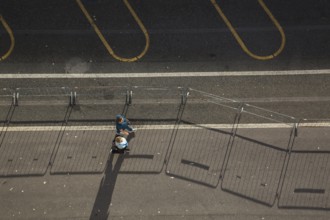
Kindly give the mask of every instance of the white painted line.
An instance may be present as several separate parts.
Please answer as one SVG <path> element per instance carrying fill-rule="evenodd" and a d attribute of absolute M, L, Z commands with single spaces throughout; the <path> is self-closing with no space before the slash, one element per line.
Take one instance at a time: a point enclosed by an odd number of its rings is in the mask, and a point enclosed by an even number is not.
<path fill-rule="evenodd" d="M 68 131 L 87 131 L 85 130 L 96 131 L 115 130 L 115 126 L 68 126 L 64 127 L 60 126 L 16 126 L 12 127 L 8 127 L 7 130 L 8 131 L 16 131 L 14 132 L 21 131 L 34 131 L 32 132 L 39 131 L 59 131 L 63 130 Z"/>
<path fill-rule="evenodd" d="M 11 127 L 7 127 L 6 131 L 11 132 L 30 132 L 45 131 L 43 132 L 52 131 L 59 131 L 63 130 L 68 131 L 115 131 L 115 126 L 66 126 L 65 128 L 61 126 L 15 126 Z M 266 123 L 262 124 L 239 124 L 237 128 L 246 129 L 282 128 L 290 128 L 294 125 L 290 126 L 289 124 L 279 123 Z M 177 128 L 182 130 L 187 129 L 187 130 L 192 129 L 203 129 L 207 128 L 218 129 L 231 129 L 233 126 L 233 124 L 208 124 L 190 125 L 182 124 Z M 163 130 L 174 129 L 174 125 L 136 125 L 135 128 L 137 128 L 137 133 L 140 130 Z M 302 127 L 330 127 L 330 120 L 329 122 L 311 123 L 300 123 L 299 126 Z"/>
<path fill-rule="evenodd" d="M 326 102 L 330 101 L 330 97 L 268 97 L 266 98 L 232 98 L 240 102 L 251 103 L 262 102 L 260 103 L 272 102 L 270 103 L 279 102 L 304 102 L 302 103 L 309 102 Z"/>
<path fill-rule="evenodd" d="M 272 76 L 295 75 L 309 75 L 330 74 L 330 69 L 321 69 L 319 70 L 299 70 L 277 71 L 245 71 L 223 72 L 177 72 L 155 73 L 71 73 L 51 74 L 47 73 L 25 74 L 9 74 L 5 73 L 0 75 L 0 79 L 43 79 L 66 78 L 120 78 L 147 78 L 170 77 L 197 77 L 233 76 Z"/>

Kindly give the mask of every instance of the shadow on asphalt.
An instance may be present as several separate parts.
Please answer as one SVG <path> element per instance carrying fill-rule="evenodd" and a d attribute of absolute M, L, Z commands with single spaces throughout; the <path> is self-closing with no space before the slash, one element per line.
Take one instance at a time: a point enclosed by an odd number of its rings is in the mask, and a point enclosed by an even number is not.
<path fill-rule="evenodd" d="M 221 189 L 249 200 L 273 207 L 277 201 L 279 208 L 316 209 L 329 210 L 329 182 L 330 152 L 327 135 L 329 133 L 327 125 L 316 124 L 314 129 L 307 125 L 297 128 L 299 132 L 295 132 L 290 128 L 275 127 L 266 129 L 236 128 L 240 124 L 255 123 L 256 117 L 262 116 L 263 123 L 267 122 L 264 110 L 247 106 L 244 115 L 247 119 L 241 121 L 237 120 L 236 110 L 225 112 L 217 108 L 203 113 L 203 117 L 195 117 L 194 110 L 199 106 L 192 102 L 190 110 L 181 105 L 165 118 L 160 118 L 159 112 L 155 111 L 154 118 L 150 119 L 145 118 L 150 112 L 144 109 L 140 116 L 138 111 L 132 111 L 132 121 L 135 125 L 143 127 L 136 138 L 130 141 L 137 147 L 131 151 L 131 155 L 118 155 L 116 162 L 112 153 L 108 159 L 109 145 L 114 135 L 114 131 L 104 130 L 89 130 L 88 126 L 75 130 L 75 125 L 105 125 L 114 124 L 112 117 L 119 107 L 125 115 L 130 107 L 122 102 L 112 106 L 104 105 L 93 106 L 92 113 L 90 105 L 70 106 L 61 104 L 44 106 L 21 105 L 17 106 L 7 105 L 1 115 L 2 128 L 0 132 L 0 176 L 25 176 L 42 175 L 46 172 L 50 161 L 52 167 L 51 174 L 77 173 L 81 174 L 96 173 L 104 173 L 90 218 L 95 219 L 107 219 L 114 189 L 118 175 L 122 173 L 146 174 L 147 173 L 160 174 L 166 164 L 166 175 L 175 177 L 215 189 L 221 181 Z M 224 121 L 205 121 L 210 115 L 217 116 L 216 112 L 228 120 L 228 115 L 232 116 L 230 125 L 226 129 L 215 126 Z M 50 130 L 37 130 L 42 126 L 50 126 Z M 160 125 L 167 128 L 166 132 L 159 132 Z M 58 163 L 58 170 L 53 169 L 53 162 Z M 42 159 L 37 157 L 41 152 L 45 153 Z M 318 141 L 321 146 L 315 146 L 314 139 Z M 272 120 L 275 114 L 271 112 Z M 138 102 L 136 109 L 140 107 Z M 255 113 L 250 115 L 245 113 Z"/>
<path fill-rule="evenodd" d="M 90 217 L 90 220 L 107 220 L 109 215 L 110 215 L 110 211 L 109 210 L 116 182 L 120 169 L 121 166 L 124 160 L 125 155 L 123 154 L 119 154 L 118 159 L 117 159 L 115 164 L 113 166 L 114 158 L 114 154 L 110 153 L 110 159 L 108 160 L 105 172 L 101 182 L 99 188 Z"/>

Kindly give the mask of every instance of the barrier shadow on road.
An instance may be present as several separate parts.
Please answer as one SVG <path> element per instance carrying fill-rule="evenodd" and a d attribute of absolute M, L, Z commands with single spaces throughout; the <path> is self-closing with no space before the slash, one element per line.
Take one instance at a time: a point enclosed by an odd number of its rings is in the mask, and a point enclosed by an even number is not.
<path fill-rule="evenodd" d="M 295 122 L 294 118 L 276 113 L 250 105 L 245 104 L 240 114 L 236 132 L 231 146 L 228 159 L 226 163 L 223 179 L 221 186 L 222 190 L 232 193 L 239 196 L 268 206 L 273 206 L 276 200 L 281 179 L 283 174 L 284 166 L 289 151 L 293 136 Z"/>
<path fill-rule="evenodd" d="M 115 115 L 125 112 L 126 106 L 127 87 L 91 87 L 89 88 L 73 88 L 74 98 L 74 102 L 71 108 L 70 114 L 66 122 L 61 136 L 61 140 L 57 146 L 56 153 L 52 162 L 51 174 L 91 174 L 104 172 L 109 154 L 110 154 L 112 141 L 115 135 Z"/>
<path fill-rule="evenodd" d="M 13 98 L 14 91 L 5 88 L 1 90 L 0 91 L 0 148 L 3 138 L 4 134 L 6 129 L 12 113 L 12 109 L 14 108 L 13 102 Z"/>
<path fill-rule="evenodd" d="M 199 184 L 215 188 L 218 184 L 222 174 L 223 166 L 228 149 L 229 144 L 232 137 L 235 123 L 240 104 L 231 100 L 214 96 L 214 95 L 191 89 L 190 89 L 175 136 L 166 168 L 166 174 L 174 177 L 179 178 Z"/>
<path fill-rule="evenodd" d="M 81 174 L 92 173 L 100 173 L 104 171 L 107 158 L 110 152 L 111 142 L 114 136 L 114 115 L 118 113 L 123 113 L 126 107 L 127 91 L 127 87 L 117 88 L 75 88 L 57 87 L 55 88 L 20 88 L 15 90 L 14 95 L 10 96 L 12 100 L 10 105 L 8 99 L 6 105 L 4 105 L 4 96 L 2 96 L 1 105 L 8 113 L 4 114 L 2 110 L 1 116 L 5 124 L 2 126 L 1 145 L 0 149 L 1 153 L 0 176 L 23 176 L 44 175 L 51 164 L 51 174 L 58 174 L 77 173 Z"/>
<path fill-rule="evenodd" d="M 11 177 L 44 175 L 50 166 L 50 174 L 75 174 L 104 173 L 108 179 L 110 145 L 115 133 L 115 115 L 119 113 L 126 115 L 131 121 L 133 127 L 137 129 L 135 138 L 129 140 L 130 154 L 118 155 L 121 162 L 115 165 L 115 175 L 122 173 L 130 174 L 157 174 L 162 172 L 164 168 L 167 175 L 210 187 L 215 188 L 221 183 L 221 189 L 247 199 L 272 207 L 278 198 L 278 208 L 311 209 L 330 210 L 329 191 L 330 150 L 329 139 L 329 121 L 321 120 L 303 120 L 298 124 L 295 118 L 250 105 L 227 99 L 192 89 L 179 89 L 135 87 L 130 90 L 125 87 L 71 88 L 53 88 L 4 90 L 0 92 L 0 177 Z M 118 157 L 111 154 L 111 158 Z"/>
<path fill-rule="evenodd" d="M 146 174 L 157 174 L 161 173 L 168 155 L 169 149 L 172 143 L 183 103 L 182 102 L 182 90 L 179 88 L 175 89 L 147 87 L 132 87 L 132 102 L 127 106 L 126 116 L 130 121 L 131 125 L 136 129 L 136 136 L 129 142 L 130 153 L 125 156 L 125 160 L 121 168 L 120 173 L 135 174 L 133 173 Z"/>
<path fill-rule="evenodd" d="M 330 121 L 320 120 L 302 120 L 297 127 L 297 132 L 287 165 L 284 179 L 278 203 L 278 208 L 310 209 L 315 209 L 330 210 L 330 158 L 330 136 L 329 138 L 330 129 L 328 125 Z"/>
<path fill-rule="evenodd" d="M 1 142 L 0 153 L 0 176 L 6 177 L 44 175 L 46 172 L 55 147 L 59 140 L 59 136 L 63 127 L 64 122 L 69 110 L 67 103 L 67 97 L 62 95 L 66 93 L 65 89 L 58 88 L 58 92 L 49 88 L 42 92 L 31 89 L 16 89 L 10 114 Z M 52 90 L 53 100 L 51 103 L 48 96 L 45 92 Z M 19 97 L 20 102 L 18 103 L 17 97 Z"/>

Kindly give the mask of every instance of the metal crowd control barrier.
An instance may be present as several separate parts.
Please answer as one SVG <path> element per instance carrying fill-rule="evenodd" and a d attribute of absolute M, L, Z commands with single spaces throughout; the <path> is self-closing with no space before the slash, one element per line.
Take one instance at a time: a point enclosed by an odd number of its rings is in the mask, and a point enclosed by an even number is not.
<path fill-rule="evenodd" d="M 61 140 L 55 151 L 56 152 L 51 169 L 51 174 L 64 174 L 69 173 L 73 174 L 96 173 L 100 173 L 104 171 L 110 150 L 112 140 L 115 134 L 114 126 L 114 119 L 116 114 L 121 114 L 125 111 L 127 104 L 127 95 L 128 87 L 95 87 L 81 88 L 77 87 L 70 90 L 74 101 L 71 106 L 70 114 L 66 122 L 61 136 Z"/>
<path fill-rule="evenodd" d="M 5 88 L 0 90 L 0 105 L 1 107 L 10 106 L 14 103 L 13 102 L 14 91 L 10 89 Z M 6 113 L 5 109 L 1 109 L 1 113 L 0 111 L 1 116 L 0 120 L 3 121 L 3 118 L 5 118 Z"/>
<path fill-rule="evenodd" d="M 17 88 L 15 91 L 14 104 L 17 105 L 23 104 L 24 105 L 38 105 L 36 106 L 52 104 L 61 105 L 67 105 L 69 100 L 71 99 L 70 96 L 70 88 L 64 87 L 46 87 L 41 88 Z"/>
<path fill-rule="evenodd" d="M 253 106 L 244 104 L 241 110 L 237 127 L 230 151 L 222 184 L 222 189 L 235 194 L 269 206 L 274 205 L 283 171 L 283 168 L 292 142 L 295 125 L 295 118 Z"/>
<path fill-rule="evenodd" d="M 166 173 L 169 175 L 195 182 L 215 188 L 218 184 L 223 170 L 223 165 L 230 140 L 233 134 L 234 125 L 237 119 L 237 116 L 241 103 L 192 89 L 188 89 L 187 97 L 171 152 L 170 158 L 166 168 Z"/>
<path fill-rule="evenodd" d="M 130 154 L 126 156 L 120 170 L 121 173 L 159 173 L 163 170 L 164 162 L 168 154 L 169 148 L 173 139 L 179 117 L 182 110 L 183 100 L 185 90 L 181 88 L 165 88 L 143 87 L 132 87 L 130 91 L 131 99 L 125 113 L 134 128 L 137 129 L 137 133 L 136 137 L 129 140 L 131 148 Z"/>
<path fill-rule="evenodd" d="M 55 147 L 58 142 L 59 135 L 68 112 L 68 90 L 65 88 L 49 88 L 27 89 L 16 89 L 14 93 L 10 115 L 7 118 L 8 122 L 6 129 L 1 141 L 0 152 L 0 176 L 5 176 L 44 175 L 48 166 Z"/>
<path fill-rule="evenodd" d="M 278 204 L 279 208 L 298 208 L 321 209 L 325 209 L 330 210 L 330 143 L 330 129 L 329 125 L 330 121 L 326 120 L 302 120 L 297 127 L 297 132 L 287 166 Z"/>
<path fill-rule="evenodd" d="M 5 131 L 11 114 L 12 110 L 14 91 L 6 88 L 0 90 L 0 143 L 2 142 L 4 134 Z M 1 166 L 0 168 L 1 170 Z"/>
<path fill-rule="evenodd" d="M 49 166 L 51 174 L 83 173 L 102 173 L 107 165 L 112 141 L 115 134 L 115 114 L 125 114 L 138 134 L 129 140 L 130 154 L 124 155 L 120 163 L 119 173 L 161 173 L 165 165 L 165 174 L 208 186 L 216 188 L 221 180 L 221 189 L 234 194 L 272 207 L 278 198 L 278 208 L 289 208 L 330 209 L 329 193 L 330 147 L 329 143 L 330 123 L 324 120 L 303 120 L 299 124 L 295 118 L 250 105 L 189 88 L 121 87 L 107 87 L 69 88 L 20 88 L 15 90 L 7 89 L 0 90 L 0 177 L 19 176 L 44 175 Z"/>

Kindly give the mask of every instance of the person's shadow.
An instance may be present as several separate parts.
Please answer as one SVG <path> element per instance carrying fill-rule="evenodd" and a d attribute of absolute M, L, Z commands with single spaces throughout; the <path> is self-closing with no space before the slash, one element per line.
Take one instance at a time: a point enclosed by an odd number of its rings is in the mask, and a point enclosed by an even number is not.
<path fill-rule="evenodd" d="M 98 193 L 96 197 L 92 211 L 90 216 L 90 220 L 107 220 L 110 213 L 110 211 L 109 210 L 116 182 L 119 171 L 125 157 L 125 154 L 117 154 L 118 156 L 116 163 L 113 166 L 114 158 L 115 157 L 113 153 L 111 153 L 110 158 L 107 163 L 107 166 L 104 175 L 100 184 Z"/>

